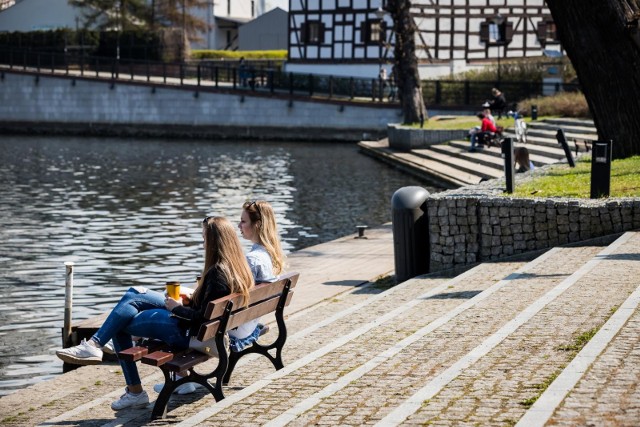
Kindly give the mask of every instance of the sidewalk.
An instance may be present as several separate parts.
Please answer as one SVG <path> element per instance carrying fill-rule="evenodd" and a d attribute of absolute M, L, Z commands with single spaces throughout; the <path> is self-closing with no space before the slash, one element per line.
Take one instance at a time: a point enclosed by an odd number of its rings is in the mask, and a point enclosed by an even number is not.
<path fill-rule="evenodd" d="M 300 271 L 300 277 L 291 303 L 284 313 L 289 317 L 306 309 L 392 272 L 394 268 L 392 233 L 391 224 L 366 230 L 364 238 L 357 238 L 357 233 L 332 241 L 314 246 L 289 254 L 287 258 L 287 271 Z M 120 396 L 124 386 L 118 365 L 113 363 L 106 363 L 98 366 L 87 366 L 15 392 L 0 399 L 0 425 L 35 425 L 59 416 L 61 411 L 67 414 L 79 411 L 88 404 L 83 404 L 91 394 L 95 399 L 93 403 L 108 408 L 110 402 Z M 143 382 L 147 387 L 155 381 L 160 382 L 159 370 L 141 364 L 139 368 Z M 68 407 L 61 406 L 59 400 L 63 400 Z"/>

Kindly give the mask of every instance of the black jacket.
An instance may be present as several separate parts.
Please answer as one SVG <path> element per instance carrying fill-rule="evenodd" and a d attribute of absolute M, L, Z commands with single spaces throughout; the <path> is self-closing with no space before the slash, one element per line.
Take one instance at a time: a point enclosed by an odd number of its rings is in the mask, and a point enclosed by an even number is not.
<path fill-rule="evenodd" d="M 200 327 L 205 320 L 204 317 L 207 306 L 210 301 L 226 296 L 230 294 L 230 288 L 225 277 L 218 267 L 213 267 L 205 275 L 202 285 L 204 288 L 199 304 L 195 304 L 192 300 L 188 306 L 177 306 L 172 311 L 173 314 L 181 319 L 180 326 L 189 331 L 188 336 L 194 336 L 197 334 Z"/>

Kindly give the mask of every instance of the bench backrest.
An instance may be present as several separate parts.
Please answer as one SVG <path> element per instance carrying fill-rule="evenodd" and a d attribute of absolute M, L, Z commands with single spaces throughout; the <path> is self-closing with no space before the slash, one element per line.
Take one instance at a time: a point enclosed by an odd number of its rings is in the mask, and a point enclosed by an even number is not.
<path fill-rule="evenodd" d="M 202 341 L 212 338 L 218 331 L 223 317 L 228 307 L 232 307 L 225 330 L 232 329 L 249 321 L 275 311 L 285 290 L 288 289 L 284 306 L 289 306 L 293 293 L 293 289 L 297 283 L 300 273 L 292 272 L 280 276 L 277 281 L 269 283 L 262 283 L 255 286 L 250 290 L 248 306 L 242 306 L 242 295 L 237 293 L 209 302 L 205 314 L 206 321 L 200 328 L 197 338 Z"/>

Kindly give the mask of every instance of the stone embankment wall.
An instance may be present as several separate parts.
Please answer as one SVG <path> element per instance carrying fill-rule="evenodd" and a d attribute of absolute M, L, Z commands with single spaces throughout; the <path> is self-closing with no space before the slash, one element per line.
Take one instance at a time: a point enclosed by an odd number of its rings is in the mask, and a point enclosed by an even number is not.
<path fill-rule="evenodd" d="M 104 135 L 163 136 L 246 139 L 357 141 L 384 137 L 388 122 L 398 122 L 401 112 L 399 108 L 390 104 L 358 103 L 335 100 L 310 100 L 308 96 L 246 91 L 216 90 L 212 88 L 183 87 L 143 81 L 115 80 L 100 80 L 84 77 L 40 75 L 18 70 L 3 70 L 0 79 L 0 131 L 24 133 L 64 133 Z"/>
<path fill-rule="evenodd" d="M 518 199 L 499 195 L 503 190 L 495 187 L 495 183 L 485 183 L 476 186 L 430 195 L 426 202 L 429 229 L 430 249 L 430 272 L 501 258 L 516 254 L 538 250 L 640 228 L 640 199 Z"/>
<path fill-rule="evenodd" d="M 408 151 L 415 149 L 427 148 L 432 145 L 438 144 L 457 139 L 463 139 L 468 135 L 468 130 L 430 130 L 410 128 L 397 124 L 389 124 L 388 131 L 389 147 L 401 151 Z"/>

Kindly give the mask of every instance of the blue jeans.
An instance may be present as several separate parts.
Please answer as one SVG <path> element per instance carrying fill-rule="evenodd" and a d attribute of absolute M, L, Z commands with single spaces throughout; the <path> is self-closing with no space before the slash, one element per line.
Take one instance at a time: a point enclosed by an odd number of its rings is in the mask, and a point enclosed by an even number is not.
<path fill-rule="evenodd" d="M 165 297 L 162 293 L 150 290 L 141 293 L 141 288 L 132 287 L 124 295 L 109 315 L 99 330 L 91 337 L 101 345 L 105 345 L 112 338 L 116 353 L 132 347 L 132 336 L 138 336 L 162 340 L 172 346 L 187 348 L 189 344 L 189 338 L 186 334 L 186 330 L 179 327 L 177 318 L 172 316 L 170 312 L 164 308 Z M 141 382 L 135 362 L 127 362 L 120 360 L 120 362 L 127 385 L 139 385 Z"/>

